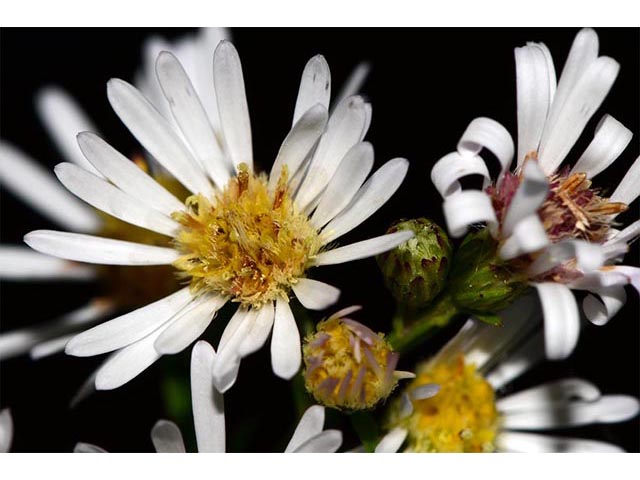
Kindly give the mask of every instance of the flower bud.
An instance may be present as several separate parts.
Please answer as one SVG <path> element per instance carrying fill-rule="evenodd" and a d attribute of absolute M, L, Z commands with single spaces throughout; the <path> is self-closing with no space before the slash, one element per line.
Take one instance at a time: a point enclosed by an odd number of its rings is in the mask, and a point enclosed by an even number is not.
<path fill-rule="evenodd" d="M 359 410 L 371 408 L 390 394 L 397 384 L 398 378 L 406 378 L 414 375 L 395 371 L 399 357 L 381 335 L 375 333 L 367 327 L 345 316 L 361 308 L 356 306 L 341 310 L 317 325 L 316 332 L 306 338 L 303 349 L 305 368 L 304 376 L 306 388 L 319 404 L 338 409 Z"/>
<path fill-rule="evenodd" d="M 388 233 L 404 230 L 411 230 L 416 234 L 412 239 L 390 251 L 383 253 L 377 257 L 378 264 L 383 274 L 385 283 L 398 303 L 413 308 L 420 308 L 426 306 L 444 287 L 449 269 L 449 265 L 452 252 L 452 246 L 445 231 L 435 223 L 425 218 L 420 218 L 400 222 L 389 228 Z"/>

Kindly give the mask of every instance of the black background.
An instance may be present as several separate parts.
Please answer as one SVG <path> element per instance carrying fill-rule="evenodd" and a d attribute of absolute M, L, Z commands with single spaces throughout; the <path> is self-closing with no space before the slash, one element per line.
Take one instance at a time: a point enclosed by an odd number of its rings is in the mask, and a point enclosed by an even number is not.
<path fill-rule="evenodd" d="M 368 59 L 374 67 L 363 90 L 373 103 L 373 121 L 367 139 L 375 145 L 376 167 L 397 155 L 410 159 L 410 173 L 398 193 L 374 217 L 341 240 L 343 244 L 381 234 L 394 219 L 427 216 L 442 223 L 441 200 L 428 178 L 432 164 L 452 149 L 470 120 L 478 116 L 492 116 L 516 135 L 514 48 L 532 40 L 545 42 L 552 51 L 558 76 L 577 29 L 239 29 L 232 30 L 233 40 L 241 55 L 252 123 L 254 156 L 258 166 L 268 170 L 290 125 L 300 75 L 307 60 L 316 53 L 324 54 L 331 68 L 334 94 L 357 62 Z M 140 149 L 107 104 L 105 84 L 113 76 L 131 80 L 139 62 L 141 42 L 154 32 L 173 40 L 186 29 L 1 29 L 1 136 L 51 168 L 61 160 L 36 117 L 33 106 L 33 94 L 47 84 L 58 84 L 74 95 L 108 139 L 118 149 L 131 155 Z M 93 442 L 111 451 L 152 451 L 149 432 L 156 419 L 169 416 L 162 399 L 161 381 L 168 368 L 188 379 L 188 350 L 176 357 L 166 358 L 117 391 L 98 393 L 71 411 L 67 404 L 77 388 L 101 361 L 96 358 L 75 358 L 59 355 L 33 363 L 26 356 L 1 363 L 0 407 L 11 407 L 15 425 L 14 451 L 71 451 L 77 441 Z M 606 327 L 587 326 L 573 356 L 565 362 L 545 363 L 514 383 L 515 389 L 564 376 L 579 376 L 595 382 L 605 393 L 639 394 L 638 299 L 635 291 L 628 289 L 629 302 Z M 296 422 L 289 384 L 272 376 L 267 348 L 243 361 L 237 385 L 225 396 L 229 451 L 282 451 Z M 575 161 L 593 135 L 595 124 L 605 112 L 613 115 L 637 135 L 615 165 L 596 178 L 596 183 L 611 192 L 638 154 L 639 78 L 639 30 L 599 29 L 601 53 L 615 58 L 623 65 L 617 82 L 569 158 Z M 48 320 L 86 302 L 95 286 L 1 283 L 1 332 Z M 394 309 L 372 259 L 323 269 L 315 276 L 343 289 L 339 307 L 359 303 L 366 305 L 358 320 L 385 331 Z M 24 234 L 34 229 L 57 227 L 2 190 L 1 197 L 1 243 L 20 243 Z M 624 424 L 576 429 L 560 433 L 612 441 L 631 451 L 639 451 L 638 418 Z M 349 427 L 339 416 L 330 415 L 327 423 L 345 430 L 345 447 L 354 447 L 357 441 Z M 178 422 L 193 450 L 192 421 L 187 417 Z M 419 354 L 427 356 L 451 332 L 445 332 Z M 626 224 L 638 218 L 638 202 L 622 218 Z M 624 263 L 638 265 L 637 243 Z M 217 345 L 215 327 L 211 339 Z"/>

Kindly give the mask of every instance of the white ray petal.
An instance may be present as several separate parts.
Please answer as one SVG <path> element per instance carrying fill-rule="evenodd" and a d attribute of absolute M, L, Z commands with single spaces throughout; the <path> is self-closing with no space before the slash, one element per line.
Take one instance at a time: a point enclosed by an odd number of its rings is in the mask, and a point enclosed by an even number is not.
<path fill-rule="evenodd" d="M 292 436 L 284 452 L 286 453 L 290 453 L 294 451 L 306 441 L 322 432 L 325 419 L 325 410 L 323 406 L 317 405 L 313 405 L 306 410 L 300 419 Z"/>
<path fill-rule="evenodd" d="M 109 182 L 71 163 L 63 163 L 56 166 L 54 170 L 59 180 L 69 191 L 96 208 L 108 214 L 125 222 L 165 235 L 173 237 L 181 226 L 167 216 L 138 201 L 133 197 L 125 193 Z"/>
<path fill-rule="evenodd" d="M 322 55 L 316 55 L 309 60 L 305 66 L 301 79 L 293 117 L 293 125 L 295 125 L 306 112 L 315 105 L 320 104 L 328 111 L 331 89 L 331 77 L 329 67 L 325 59 Z"/>
<path fill-rule="evenodd" d="M 600 57 L 590 64 L 573 89 L 569 92 L 555 123 L 551 129 L 548 123 L 541 139 L 539 154 L 539 163 L 545 173 L 550 174 L 556 170 L 565 158 L 581 134 L 588 121 L 599 107 L 611 88 L 618 74 L 620 66 L 615 60 L 607 57 Z"/>
<path fill-rule="evenodd" d="M 291 180 L 302 166 L 309 153 L 325 130 L 328 118 L 326 107 L 320 104 L 317 104 L 306 111 L 293 126 L 291 130 L 286 137 L 281 146 L 269 176 L 269 188 L 272 192 L 278 183 L 283 166 L 287 166 L 288 179 Z"/>
<path fill-rule="evenodd" d="M 105 353 L 125 347 L 144 338 L 166 322 L 189 303 L 193 299 L 188 286 L 174 293 L 155 302 L 99 325 L 76 336 L 67 344 L 66 353 L 75 356 L 91 356 Z"/>
<path fill-rule="evenodd" d="M 197 298 L 180 312 L 172 319 L 170 324 L 155 341 L 155 347 L 160 354 L 173 354 L 181 352 L 197 339 L 206 329 L 213 319 L 217 311 L 226 303 L 227 298 L 217 295 L 203 295 Z"/>
<path fill-rule="evenodd" d="M 50 255 L 75 261 L 111 265 L 160 265 L 171 264 L 180 257 L 179 252 L 173 249 L 146 245 L 81 234 L 43 230 L 36 230 L 24 236 L 25 243 L 35 250 Z"/>
<path fill-rule="evenodd" d="M 325 283 L 311 279 L 305 278 L 299 278 L 297 283 L 292 286 L 294 293 L 302 305 L 306 308 L 313 310 L 322 310 L 337 302 L 341 291 L 337 288 Z"/>
<path fill-rule="evenodd" d="M 494 120 L 484 117 L 480 117 L 473 120 L 468 126 L 461 138 L 457 146 L 458 152 L 464 156 L 473 156 L 477 155 L 485 148 L 489 150 L 498 160 L 501 166 L 501 175 L 508 169 L 512 161 L 515 148 L 510 134 L 502 125 Z"/>
<path fill-rule="evenodd" d="M 599 441 L 555 436 L 516 432 L 501 432 L 496 439 L 496 445 L 499 451 L 509 452 L 538 453 L 619 453 L 625 452 L 621 448 L 611 444 Z"/>
<path fill-rule="evenodd" d="M 160 84 L 175 120 L 200 164 L 220 189 L 224 188 L 231 176 L 232 169 L 219 144 L 204 108 L 189 78 L 186 74 L 182 66 L 173 54 L 165 51 L 159 54 L 156 64 L 156 70 Z"/>
<path fill-rule="evenodd" d="M 90 280 L 96 277 L 96 270 L 92 267 L 74 263 L 39 253 L 22 246 L 0 245 L 0 279 L 16 281 L 79 281 Z"/>
<path fill-rule="evenodd" d="M 571 290 L 562 284 L 550 282 L 532 284 L 537 290 L 543 311 L 544 319 L 545 347 L 547 358 L 553 360 L 558 360 L 566 358 L 571 354 L 577 343 L 580 329 L 580 320 L 578 307 Z"/>
<path fill-rule="evenodd" d="M 301 351 L 300 334 L 294 317 L 287 300 L 279 298 L 276 301 L 275 316 L 271 344 L 271 361 L 273 370 L 276 375 L 286 380 L 290 379 L 297 373 L 300 368 L 302 358 Z"/>
<path fill-rule="evenodd" d="M 516 349 L 513 353 L 509 353 L 507 357 L 496 364 L 485 377 L 496 391 L 522 375 L 529 370 L 535 365 L 544 360 L 544 341 L 542 333 L 538 332 L 529 339 L 521 346 Z"/>
<path fill-rule="evenodd" d="M 74 231 L 92 232 L 98 230 L 102 224 L 101 220 L 92 209 L 85 205 L 62 187 L 51 172 L 17 149 L 6 142 L 0 140 L 0 183 L 29 206 L 59 225 Z"/>
<path fill-rule="evenodd" d="M 248 356 L 261 348 L 265 344 L 273 326 L 275 312 L 273 303 L 267 303 L 258 311 L 250 331 L 246 334 L 246 338 L 241 342 L 238 348 L 238 354 L 242 357 Z"/>
<path fill-rule="evenodd" d="M 499 250 L 499 256 L 506 260 L 512 259 L 524 254 L 535 252 L 550 244 L 545 228 L 536 212 L 518 220 L 513 227 L 512 234 L 504 241 Z"/>
<path fill-rule="evenodd" d="M 414 236 L 414 232 L 410 231 L 400 231 L 380 236 L 320 253 L 312 263 L 317 266 L 339 264 L 374 256 L 394 248 L 405 242 Z"/>
<path fill-rule="evenodd" d="M 640 403 L 636 398 L 624 395 L 605 395 L 594 401 L 575 401 L 568 403 L 553 404 L 540 409 L 526 410 L 514 412 L 506 412 L 503 416 L 503 429 L 540 430 L 573 427 L 601 423 L 606 424 L 626 421 L 636 416 L 640 408 Z"/>
<path fill-rule="evenodd" d="M 106 450 L 98 446 L 92 444 L 81 442 L 79 442 L 75 445 L 73 453 L 108 453 Z"/>
<path fill-rule="evenodd" d="M 326 244 L 349 232 L 367 219 L 387 202 L 400 186 L 406 175 L 409 165 L 408 161 L 402 158 L 396 158 L 389 161 L 376 171 L 359 190 L 349 205 L 336 217 L 327 224 L 321 233 L 323 244 Z"/>
<path fill-rule="evenodd" d="M 194 193 L 213 194 L 213 189 L 211 184 L 195 159 L 168 122 L 148 100 L 133 86 L 119 79 L 111 79 L 107 85 L 107 94 L 112 108 L 131 132 L 150 154 L 187 188 Z"/>
<path fill-rule="evenodd" d="M 223 332 L 219 342 L 218 349 L 218 353 L 220 353 L 228 342 L 233 336 L 235 332 L 243 322 L 245 318 L 249 311 L 243 308 L 238 308 L 234 314 L 228 322 Z"/>
<path fill-rule="evenodd" d="M 115 311 L 116 307 L 112 301 L 100 298 L 94 300 L 79 308 L 50 321 L 25 328 L 7 332 L 0 335 L 0 360 L 10 358 L 25 353 L 45 341 L 62 337 L 66 339 L 66 335 L 94 323 Z"/>
<path fill-rule="evenodd" d="M 36 108 L 39 116 L 44 125 L 47 132 L 55 144 L 59 152 L 63 155 L 64 159 L 84 168 L 95 174 L 100 175 L 81 153 L 75 140 L 77 133 L 81 131 L 98 131 L 93 123 L 72 97 L 63 90 L 56 87 L 48 87 L 41 90 L 36 97 Z"/>
<path fill-rule="evenodd" d="M 186 451 L 182 435 L 179 428 L 175 423 L 165 420 L 160 420 L 156 422 L 151 431 L 151 436 L 152 442 L 157 453 L 185 453 Z"/>
<path fill-rule="evenodd" d="M 383 438 L 378 444 L 375 448 L 375 453 L 395 453 L 399 451 L 407 436 L 408 432 L 406 429 L 400 427 L 396 427 L 386 434 Z"/>
<path fill-rule="evenodd" d="M 318 146 L 309 166 L 307 173 L 297 193 L 296 202 L 300 209 L 306 209 L 318 196 L 328 184 L 346 153 L 360 140 L 366 119 L 364 103 L 362 97 L 348 97 L 344 102 L 339 105 L 329 119 L 326 131 L 320 140 Z"/>
<path fill-rule="evenodd" d="M 605 243 L 605 245 L 613 243 L 629 243 L 640 236 L 640 220 L 637 220 L 609 238 Z"/>
<path fill-rule="evenodd" d="M 619 312 L 626 302 L 626 293 L 623 287 L 606 287 L 591 291 L 599 297 L 599 301 L 594 295 L 587 295 L 583 300 L 582 306 L 586 317 L 592 323 L 600 326 L 604 325 Z"/>
<path fill-rule="evenodd" d="M 88 160 L 111 182 L 124 192 L 159 212 L 169 216 L 174 212 L 184 210 L 184 204 L 148 175 L 133 162 L 119 152 L 98 136 L 90 132 L 83 132 L 78 134 L 77 139 L 81 150 Z"/>
<path fill-rule="evenodd" d="M 427 399 L 433 397 L 439 393 L 440 389 L 440 385 L 435 383 L 431 383 L 422 385 L 412 390 L 409 397 L 413 400 L 420 400 Z"/>
<path fill-rule="evenodd" d="M 204 341 L 198 341 L 193 348 L 191 359 L 191 388 L 192 406 L 197 444 L 199 453 L 225 453 L 225 430 L 224 397 L 214 388 L 213 377 L 213 369 L 216 359 L 215 351 L 211 345 Z"/>
<path fill-rule="evenodd" d="M 35 361 L 63 352 L 69 340 L 75 336 L 73 333 L 64 335 L 48 340 L 46 340 L 34 346 L 29 352 L 30 359 Z"/>
<path fill-rule="evenodd" d="M 13 422 L 11 414 L 10 409 L 6 408 L 0 411 L 0 453 L 7 453 L 10 449 L 13 437 Z"/>
<path fill-rule="evenodd" d="M 431 179 L 434 185 L 443 198 L 445 198 L 462 190 L 459 180 L 468 175 L 481 175 L 487 184 L 490 180 L 490 175 L 485 162 L 479 155 L 462 155 L 456 151 L 446 155 L 436 162 L 431 171 Z"/>
<path fill-rule="evenodd" d="M 625 175 L 609 199 L 610 202 L 622 202 L 630 205 L 640 194 L 640 155 L 634 162 Z"/>
<path fill-rule="evenodd" d="M 232 387 L 236 380 L 238 375 L 241 358 L 239 351 L 240 347 L 247 337 L 253 326 L 255 321 L 256 312 L 252 310 L 247 310 L 241 307 L 239 307 L 234 316 L 227 325 L 224 332 L 219 345 L 217 358 L 213 370 L 213 381 L 216 388 L 219 392 L 223 393 Z"/>
<path fill-rule="evenodd" d="M 576 399 L 587 401 L 594 401 L 600 398 L 601 394 L 598 388 L 593 384 L 585 380 L 577 378 L 566 378 L 554 382 L 550 382 L 503 397 L 496 402 L 496 406 L 501 413 L 527 410 L 527 411 L 546 408 L 555 404 L 565 404 Z"/>
<path fill-rule="evenodd" d="M 592 272 L 602 266 L 605 260 L 604 249 L 601 245 L 582 240 L 566 240 L 550 245 L 528 268 L 528 274 L 531 276 L 539 275 L 563 263 L 575 258 L 579 269 L 586 273 Z"/>
<path fill-rule="evenodd" d="M 351 96 L 356 95 L 359 93 L 362 86 L 366 80 L 371 69 L 371 64 L 367 62 L 361 62 L 354 68 L 347 79 L 343 84 L 339 92 L 334 99 L 333 105 L 338 105 L 345 99 Z"/>
<path fill-rule="evenodd" d="M 546 176 L 535 161 L 528 161 L 522 169 L 521 182 L 516 191 L 509 205 L 503 222 L 502 229 L 506 236 L 511 235 L 518 221 L 537 212 L 546 198 L 549 191 L 549 183 Z"/>
<path fill-rule="evenodd" d="M 443 204 L 443 210 L 449 232 L 451 236 L 457 238 L 463 236 L 468 230 L 469 226 L 480 223 L 486 222 L 493 234 L 497 231 L 498 221 L 490 198 L 484 191 L 465 190 L 445 198 Z"/>
<path fill-rule="evenodd" d="M 553 98 L 556 86 L 555 69 L 548 49 L 543 43 L 528 43 L 525 47 L 515 48 L 517 96 L 518 155 L 516 164 L 521 165 L 527 154 L 537 151 L 547 117 Z"/>
<path fill-rule="evenodd" d="M 213 62 L 214 86 L 218 104 L 219 115 L 227 152 L 234 167 L 237 168 L 239 164 L 244 163 L 248 165 L 249 169 L 253 169 L 252 142 L 251 128 L 241 63 L 238 53 L 233 44 L 227 41 L 221 41 L 215 50 Z"/>
<path fill-rule="evenodd" d="M 596 128 L 595 136 L 587 148 L 571 170 L 571 173 L 586 173 L 588 178 L 593 178 L 612 164 L 620 155 L 631 141 L 633 135 L 631 131 L 613 117 L 607 114 L 601 119 Z"/>
<path fill-rule="evenodd" d="M 295 453 L 335 453 L 340 447 L 342 443 L 342 433 L 337 430 L 326 430 L 309 439 L 292 452 Z"/>

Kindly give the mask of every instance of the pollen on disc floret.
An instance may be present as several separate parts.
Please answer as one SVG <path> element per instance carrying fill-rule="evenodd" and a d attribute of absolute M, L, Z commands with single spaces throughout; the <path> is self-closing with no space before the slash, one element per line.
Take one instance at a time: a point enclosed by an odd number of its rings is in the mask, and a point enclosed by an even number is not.
<path fill-rule="evenodd" d="M 176 237 L 177 248 L 183 254 L 174 264 L 184 277 L 190 279 L 192 292 L 197 293 L 211 292 L 226 296 L 242 305 L 258 307 L 279 297 L 287 297 L 290 288 L 305 272 L 313 258 L 319 253 L 321 245 L 317 231 L 310 223 L 307 215 L 295 208 L 292 196 L 287 186 L 287 170 L 283 169 L 274 192 L 270 192 L 266 175 L 256 175 L 250 172 L 247 166 L 242 164 L 236 177 L 230 179 L 226 187 L 211 198 L 197 193 L 186 200 L 187 212 L 176 212 L 173 217 L 183 226 Z"/>

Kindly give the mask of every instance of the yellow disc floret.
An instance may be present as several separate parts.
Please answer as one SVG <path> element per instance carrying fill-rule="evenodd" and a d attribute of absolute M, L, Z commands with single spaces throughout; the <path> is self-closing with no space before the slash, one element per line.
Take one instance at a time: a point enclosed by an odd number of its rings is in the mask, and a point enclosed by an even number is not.
<path fill-rule="evenodd" d="M 241 165 L 237 176 L 231 179 L 225 189 L 208 198 L 200 193 L 187 198 L 188 211 L 175 213 L 174 217 L 183 227 L 176 237 L 177 247 L 183 255 L 173 264 L 191 283 L 193 293 L 208 291 L 227 296 L 232 300 L 246 306 L 258 307 L 277 298 L 287 295 L 291 286 L 303 275 L 313 258 L 321 250 L 317 230 L 311 225 L 306 214 L 297 211 L 287 185 L 287 174 L 285 168 L 274 191 L 269 190 L 266 176 L 250 174 L 246 165 Z"/>
<path fill-rule="evenodd" d="M 381 335 L 376 334 L 368 328 L 353 320 L 340 317 L 354 309 L 346 309 L 317 324 L 317 332 L 307 337 L 303 348 L 305 367 L 305 385 L 308 390 L 320 404 L 339 409 L 357 410 L 371 408 L 381 400 L 387 398 L 398 382 L 394 370 L 398 360 L 398 354 L 393 352 L 390 346 Z"/>
<path fill-rule="evenodd" d="M 440 391 L 432 397 L 418 400 L 412 400 L 413 407 L 409 415 L 402 416 L 400 399 L 395 403 L 390 416 L 390 428 L 399 426 L 408 430 L 406 451 L 415 452 L 490 452 L 495 450 L 495 441 L 499 420 L 493 388 L 477 371 L 475 365 L 465 363 L 463 355 L 451 359 L 428 363 L 418 372 L 416 377 L 407 388 L 408 398 L 412 397 L 411 392 L 422 386 L 430 384 L 439 384 Z"/>

